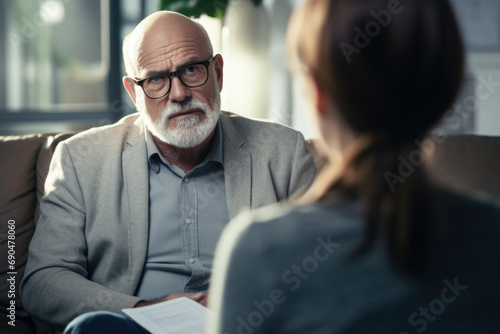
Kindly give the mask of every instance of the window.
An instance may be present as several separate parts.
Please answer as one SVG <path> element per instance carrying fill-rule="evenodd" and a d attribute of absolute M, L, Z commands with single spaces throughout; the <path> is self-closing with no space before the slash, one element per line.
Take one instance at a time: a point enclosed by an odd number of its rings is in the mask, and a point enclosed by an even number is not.
<path fill-rule="evenodd" d="M 0 49 L 0 75 L 5 79 L 0 82 L 0 134 L 70 130 L 78 130 L 117 120 L 124 112 L 123 108 L 112 108 L 120 98 L 121 88 L 121 48 L 119 0 L 88 0 L 84 1 L 66 0 L 37 0 L 7 1 L 0 1 L 0 42 L 7 47 Z"/>

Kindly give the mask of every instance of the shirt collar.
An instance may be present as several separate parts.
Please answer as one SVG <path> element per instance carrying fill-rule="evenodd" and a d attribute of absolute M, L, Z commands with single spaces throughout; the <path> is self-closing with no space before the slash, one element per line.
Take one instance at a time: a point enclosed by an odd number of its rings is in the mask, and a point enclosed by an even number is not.
<path fill-rule="evenodd" d="M 209 152 L 205 158 L 198 166 L 202 166 L 211 161 L 219 163 L 223 166 L 223 145 L 221 125 L 219 120 L 216 125 L 216 128 Z M 160 168 L 158 158 L 165 164 L 171 168 L 173 165 L 169 162 L 162 156 L 157 147 L 149 130 L 145 130 L 145 136 L 147 152 L 148 162 L 151 168 L 157 173 L 159 172 Z"/>

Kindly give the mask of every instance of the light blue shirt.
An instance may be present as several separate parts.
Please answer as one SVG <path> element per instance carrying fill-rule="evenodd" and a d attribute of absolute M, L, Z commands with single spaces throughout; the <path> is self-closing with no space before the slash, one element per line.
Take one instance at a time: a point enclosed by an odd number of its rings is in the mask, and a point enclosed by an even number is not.
<path fill-rule="evenodd" d="M 224 179 L 222 139 L 221 126 L 219 122 L 209 151 L 205 159 L 187 174 L 178 167 L 168 162 L 161 154 L 156 146 L 150 133 L 146 130 L 146 140 L 149 168 L 149 237 L 147 257 L 143 274 L 136 295 L 145 299 L 156 299 L 173 293 L 194 292 L 207 292 L 216 243 L 223 229 L 229 220 L 226 198 Z"/>

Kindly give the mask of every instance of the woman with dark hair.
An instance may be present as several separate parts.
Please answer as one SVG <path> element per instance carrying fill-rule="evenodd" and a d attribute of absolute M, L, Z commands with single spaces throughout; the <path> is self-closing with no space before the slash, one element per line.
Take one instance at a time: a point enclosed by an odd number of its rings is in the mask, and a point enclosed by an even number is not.
<path fill-rule="evenodd" d="M 423 333 L 500 333 L 500 246 L 500 208 L 492 203 L 440 189 L 429 181 L 422 166 L 416 167 L 411 175 L 397 175 L 401 158 L 420 152 L 425 135 L 453 104 L 462 80 L 464 61 L 462 42 L 452 9 L 447 0 L 309 0 L 293 16 L 287 33 L 294 74 L 298 77 L 311 110 L 308 114 L 333 162 L 325 167 L 307 193 L 299 201 L 242 215 L 228 226 L 219 242 L 212 281 L 210 305 L 216 313 L 208 329 L 212 333 Z"/>

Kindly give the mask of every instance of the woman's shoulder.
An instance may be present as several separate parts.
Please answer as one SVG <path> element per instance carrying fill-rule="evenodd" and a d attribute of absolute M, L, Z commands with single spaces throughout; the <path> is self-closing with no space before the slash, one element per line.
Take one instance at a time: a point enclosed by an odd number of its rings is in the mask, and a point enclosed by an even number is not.
<path fill-rule="evenodd" d="M 242 213 L 231 222 L 225 233 L 232 235 L 226 239 L 231 239 L 237 244 L 236 248 L 250 248 L 264 251 L 270 247 L 281 247 L 290 248 L 313 242 L 317 242 L 317 238 L 332 235 L 338 240 L 344 240 L 356 238 L 362 228 L 362 220 L 359 210 L 359 206 L 355 203 L 345 203 L 334 205 L 326 205 L 316 203 L 307 205 L 298 206 L 287 204 L 281 204 Z"/>
<path fill-rule="evenodd" d="M 436 191 L 433 195 L 433 208 L 434 214 L 437 219 L 432 231 L 433 237 L 436 241 L 436 247 L 441 249 L 446 248 L 453 253 L 463 252 L 463 255 L 471 258 L 472 254 L 492 256 L 500 256 L 500 250 L 497 243 L 500 236 L 500 206 L 498 200 L 487 196 L 475 194 L 465 194 L 447 191 Z"/>
<path fill-rule="evenodd" d="M 245 218 L 251 221 L 252 227 L 264 229 L 280 228 L 282 225 L 293 226 L 300 229 L 306 229 L 313 226 L 316 228 L 318 224 L 324 225 L 326 221 L 336 226 L 340 226 L 347 221 L 359 220 L 359 204 L 352 202 L 342 202 L 344 203 L 332 204 L 313 203 L 305 205 L 281 204 L 271 206 L 244 213 Z"/>

